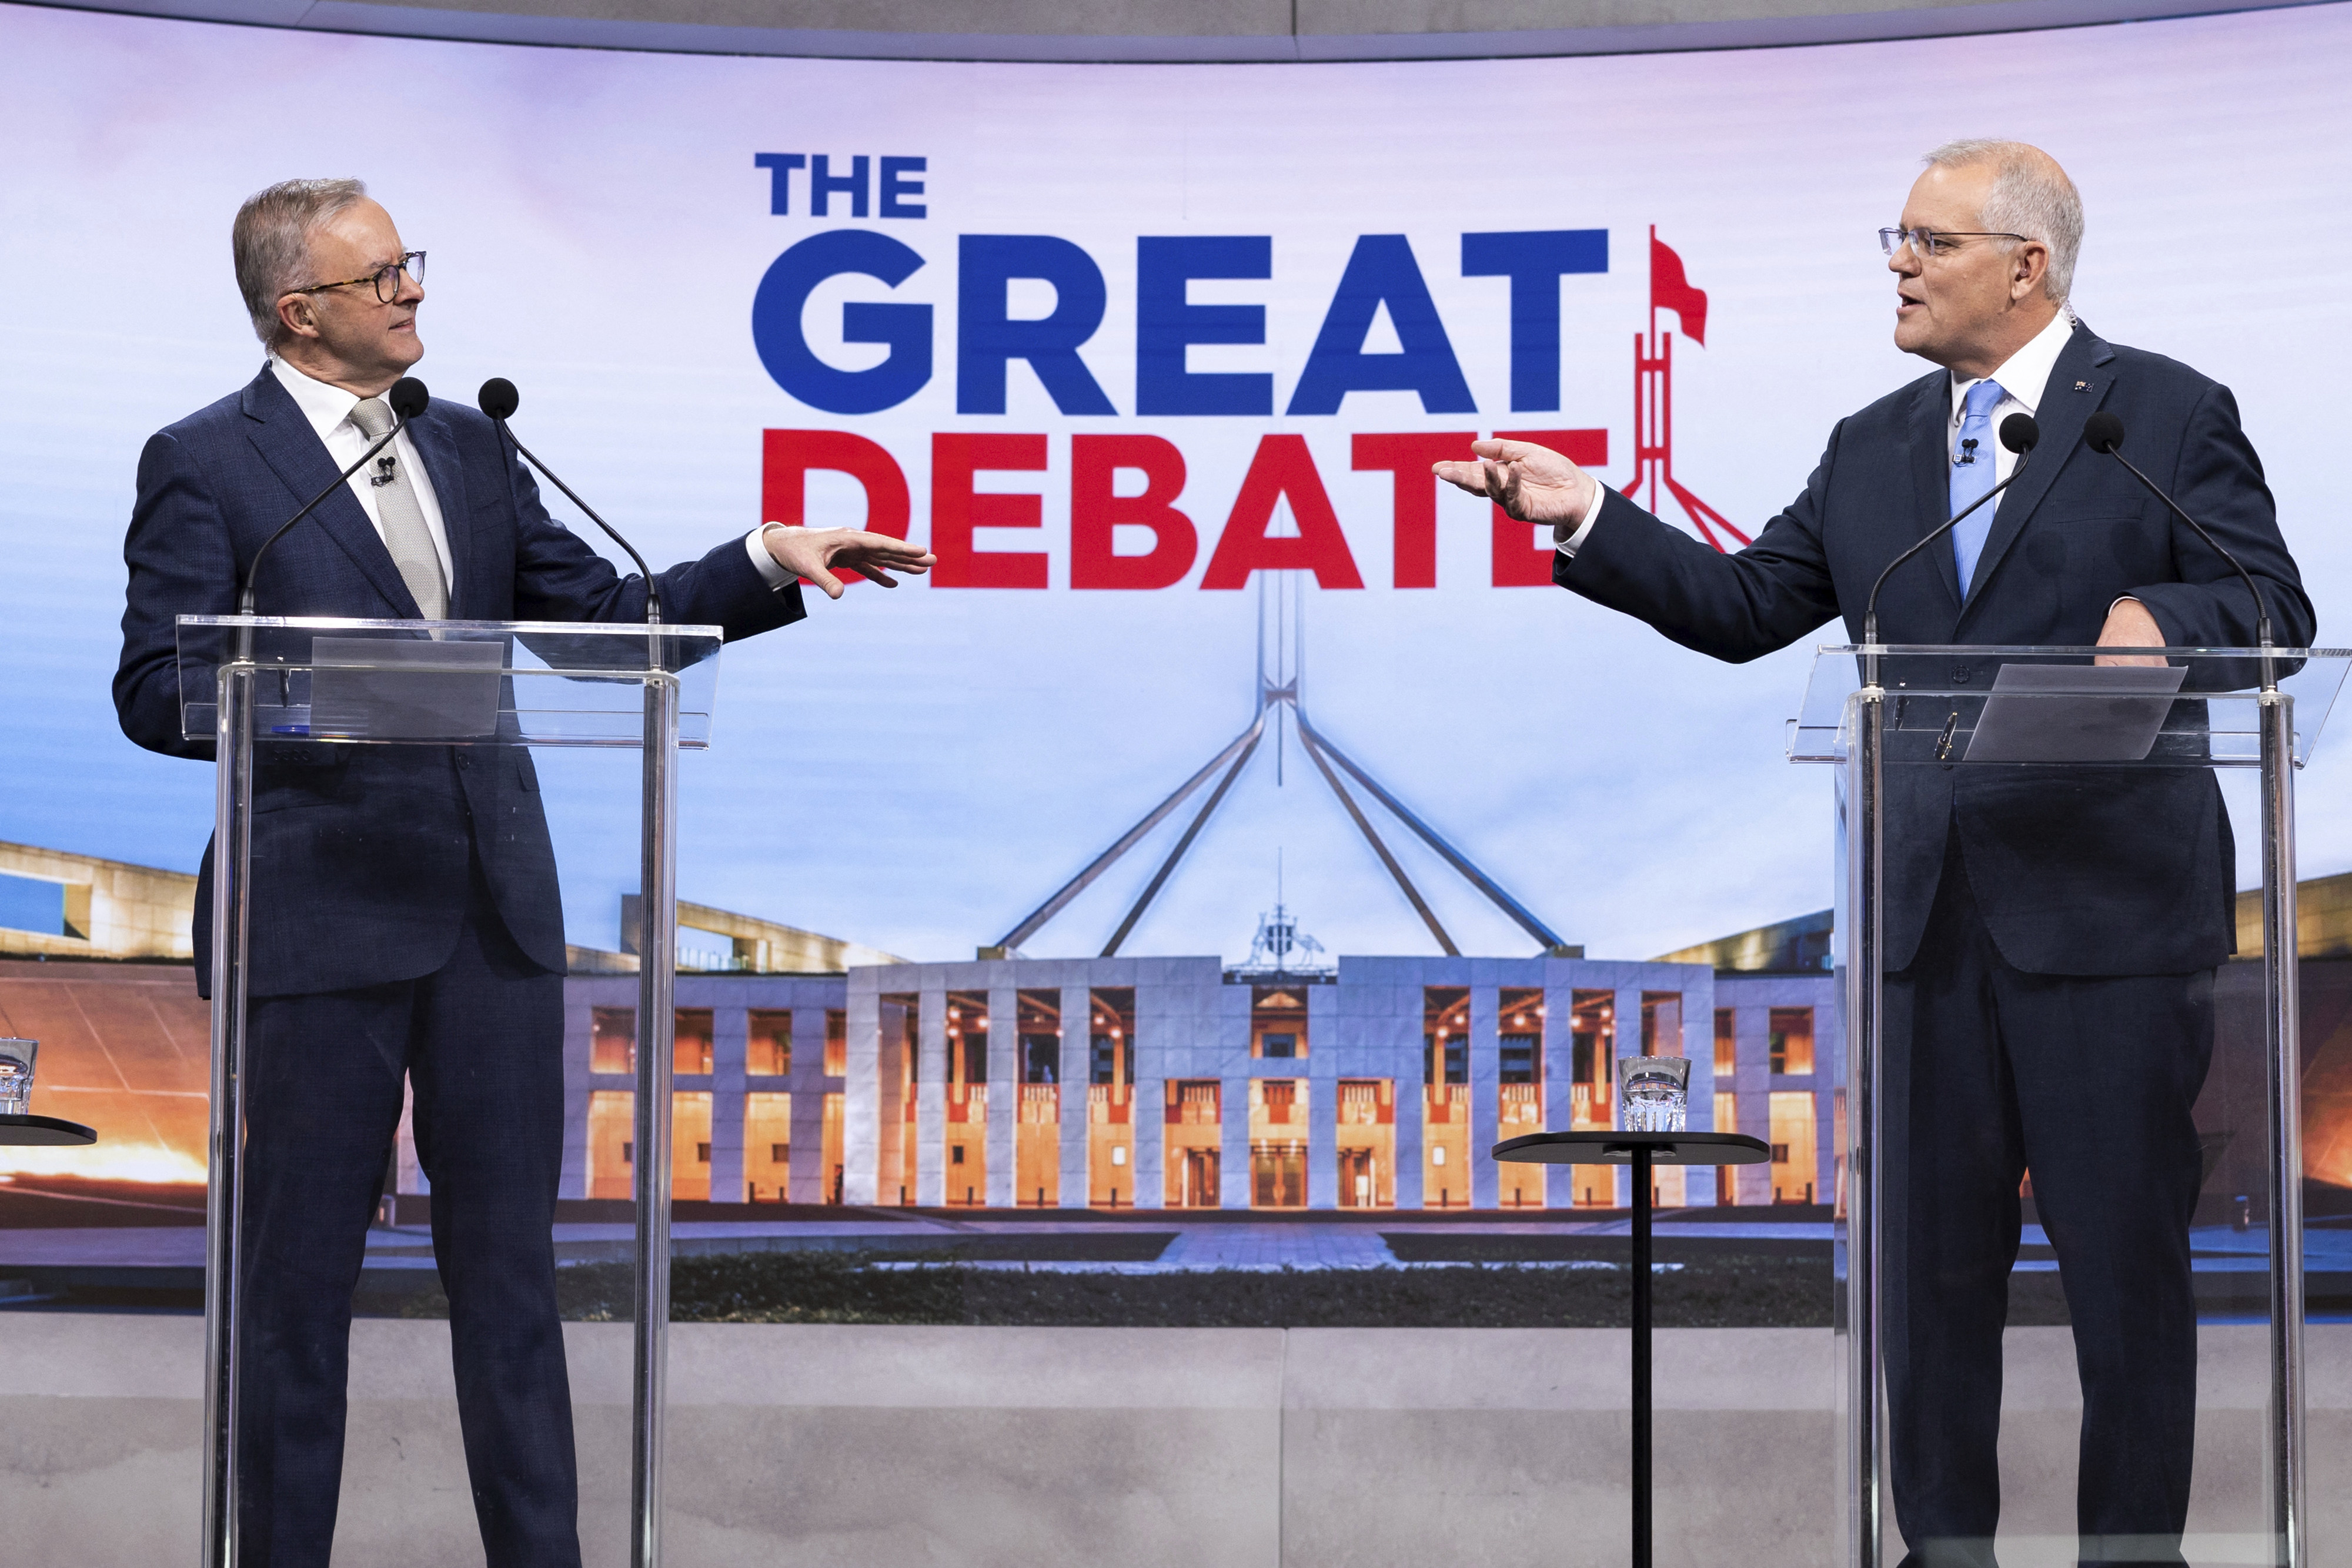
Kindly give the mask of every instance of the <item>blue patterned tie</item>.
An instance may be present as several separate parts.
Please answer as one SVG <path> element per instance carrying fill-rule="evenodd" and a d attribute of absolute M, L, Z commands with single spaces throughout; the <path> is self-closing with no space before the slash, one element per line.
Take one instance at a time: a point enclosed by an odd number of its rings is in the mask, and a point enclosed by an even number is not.
<path fill-rule="evenodd" d="M 1955 514 L 1985 496 L 1996 485 L 1997 461 L 1991 422 L 1991 413 L 2006 394 L 1999 383 L 1988 378 L 1976 383 L 1966 394 L 1958 445 L 1950 470 L 1949 507 Z M 1999 503 L 1979 508 L 1952 530 L 1952 540 L 1963 600 L 1967 597 L 1974 571 Z"/>

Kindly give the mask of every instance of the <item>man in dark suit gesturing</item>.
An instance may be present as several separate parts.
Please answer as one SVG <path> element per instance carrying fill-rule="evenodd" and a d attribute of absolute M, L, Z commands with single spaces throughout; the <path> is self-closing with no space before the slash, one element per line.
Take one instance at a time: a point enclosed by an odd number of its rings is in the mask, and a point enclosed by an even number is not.
<path fill-rule="evenodd" d="M 1916 1565 L 1990 1565 L 1997 1517 L 2001 1338 L 2024 1172 L 2061 1264 L 2085 1398 L 2077 1502 L 2084 1564 L 2177 1563 L 2189 1495 L 2197 1341 L 2187 1236 L 2201 1174 L 2191 1110 L 2210 1059 L 2211 976 L 2233 947 L 2233 846 L 2217 786 L 2203 771 L 1890 768 L 1885 885 L 1888 1275 L 1885 1315 L 1895 1512 Z M 1895 557 L 2013 468 L 1994 434 L 2010 413 L 2032 413 L 2042 440 L 2015 485 L 1889 580 L 1878 604 L 1883 640 L 1894 644 L 2244 646 L 2255 641 L 2256 607 L 2231 567 L 2081 437 L 2095 410 L 2119 415 L 2143 464 L 2261 580 L 2281 640 L 2306 645 L 2315 624 L 2230 392 L 2184 365 L 2101 340 L 2066 306 L 2083 220 L 2074 186 L 2049 156 L 2020 142 L 1959 141 L 1931 153 L 1899 222 L 1882 235 L 1897 290 L 1895 343 L 1942 368 L 1840 422 L 1802 494 L 1739 553 L 1724 556 L 1650 516 L 1550 451 L 1515 442 L 1478 442 L 1476 461 L 1439 463 L 1437 474 L 1556 532 L 1555 581 L 1700 652 L 1738 662 L 1780 648 L 1841 615 L 1855 642 L 1871 584 Z M 1990 683 L 1996 660 L 1963 657 L 1935 674 L 1958 687 Z"/>
<path fill-rule="evenodd" d="M 408 1081 L 418 1156 L 431 1183 L 435 1254 L 450 1303 L 457 1389 L 468 1469 L 488 1561 L 505 1568 L 574 1568 L 577 1475 L 550 1235 L 562 1150 L 562 982 L 566 958 L 555 863 L 529 753 L 519 747 L 265 747 L 255 783 L 238 1511 L 242 1560 L 259 1568 L 324 1568 L 332 1541 L 341 1469 L 351 1299 Z M 209 758 L 212 745 L 182 737 L 174 617 L 234 612 L 240 577 L 270 534 L 392 424 L 383 394 L 423 354 L 415 326 L 424 263 L 357 180 L 286 182 L 245 203 L 232 231 L 237 283 L 270 361 L 247 387 L 154 435 L 142 454 L 126 554 L 130 579 L 115 702 L 126 735 L 154 751 Z M 476 410 L 436 400 L 384 451 L 271 549 L 256 583 L 263 613 L 338 617 L 642 622 L 648 594 L 551 518 L 493 424 Z M 933 564 L 921 548 L 874 533 L 763 527 L 658 575 L 665 621 L 719 625 L 734 640 L 802 619 L 801 578 L 838 598 L 842 568 L 888 586 Z M 211 850 L 195 907 L 197 973 L 209 978 Z"/>

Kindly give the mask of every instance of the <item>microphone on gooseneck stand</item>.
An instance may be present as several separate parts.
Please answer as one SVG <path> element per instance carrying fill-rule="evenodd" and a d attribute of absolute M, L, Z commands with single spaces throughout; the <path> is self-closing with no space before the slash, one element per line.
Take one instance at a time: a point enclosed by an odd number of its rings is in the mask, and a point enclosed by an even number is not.
<path fill-rule="evenodd" d="M 1982 496 L 1894 559 L 1874 584 L 1865 607 L 1864 639 L 1865 645 L 1875 648 L 1878 639 L 1875 603 L 1881 589 L 1895 570 L 1937 540 L 2024 474 L 2028 458 L 2041 438 L 2037 422 L 2029 414 L 2014 413 L 2003 420 L 1998 433 L 2002 444 L 2020 458 L 2010 477 L 1995 485 Z M 1875 653 L 1868 655 L 1871 666 L 1866 685 L 1875 685 Z M 1975 462 L 1974 441 L 1969 441 L 1962 462 Z"/>
<path fill-rule="evenodd" d="M 519 390 L 506 378 L 492 378 L 482 384 L 478 394 L 478 405 L 493 422 L 506 442 L 604 531 L 635 562 L 646 585 L 646 623 L 660 624 L 661 617 L 655 578 L 644 558 L 630 542 L 514 437 L 508 422 L 520 404 Z"/>
<path fill-rule="evenodd" d="M 430 399 L 425 382 L 409 376 L 395 382 L 385 398 L 394 417 L 392 426 L 357 459 L 276 529 L 256 552 L 239 584 L 238 614 L 255 614 L 256 588 L 260 564 L 281 538 L 387 447 L 409 421 L 425 410 Z"/>
<path fill-rule="evenodd" d="M 2273 643 L 2273 626 L 2263 594 L 2251 572 L 2200 523 L 2184 511 L 2170 497 L 2119 452 L 2126 432 L 2119 417 L 2103 410 L 2089 416 L 2084 424 L 2084 442 L 2093 451 L 2114 458 L 2143 486 L 2190 528 L 2236 571 L 2250 591 L 2256 612 L 2257 642 L 2263 653 L 2263 668 L 2264 689 L 2273 689 L 2275 682 L 2269 654 Z"/>

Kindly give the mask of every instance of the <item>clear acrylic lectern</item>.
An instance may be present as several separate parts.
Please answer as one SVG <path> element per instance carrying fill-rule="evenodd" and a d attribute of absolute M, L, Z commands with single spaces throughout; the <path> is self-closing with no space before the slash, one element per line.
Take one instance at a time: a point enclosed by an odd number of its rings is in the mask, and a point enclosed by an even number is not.
<path fill-rule="evenodd" d="M 717 626 L 183 616 L 178 621 L 184 733 L 215 744 L 217 782 L 214 859 L 210 1181 L 207 1228 L 204 1561 L 207 1568 L 231 1568 L 237 1558 L 236 1490 L 241 1167 L 250 904 L 271 891 L 250 883 L 256 758 L 275 744 L 639 748 L 642 753 L 639 883 L 647 914 L 641 935 L 634 1167 L 636 1302 L 632 1385 L 630 1554 L 635 1568 L 650 1568 L 659 1557 L 663 1400 L 668 1288 L 675 948 L 676 753 L 708 747 L 722 632 Z"/>
<path fill-rule="evenodd" d="M 1885 807 L 1888 768 L 2005 767 L 2064 770 L 2139 768 L 2259 769 L 2263 887 L 2263 988 L 2269 1278 L 2264 1535 L 2279 1568 L 2303 1568 L 2310 1561 L 2305 1490 L 2302 1218 L 2294 787 L 2352 661 L 2347 651 L 1875 645 L 1821 648 L 1800 716 L 1788 725 L 1791 761 L 1838 764 L 1841 871 L 1837 923 L 1847 1045 L 1839 1232 L 1841 1374 L 1842 1561 L 1857 1568 L 1879 1568 L 1887 1548 L 1882 1320 L 1884 1108 L 1881 1102 L 1883 937 L 1888 859 Z"/>

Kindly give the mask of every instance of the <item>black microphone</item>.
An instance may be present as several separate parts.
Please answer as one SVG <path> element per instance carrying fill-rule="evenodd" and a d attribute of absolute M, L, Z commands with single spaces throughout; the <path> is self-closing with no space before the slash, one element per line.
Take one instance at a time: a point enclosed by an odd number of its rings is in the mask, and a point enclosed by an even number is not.
<path fill-rule="evenodd" d="M 494 377 L 485 382 L 478 392 L 478 406 L 496 425 L 503 439 L 596 524 L 634 560 L 646 586 L 646 623 L 658 624 L 661 619 L 656 580 L 644 558 L 630 542 L 515 438 L 507 422 L 519 406 L 520 392 L 509 380 Z"/>
<path fill-rule="evenodd" d="M 256 587 L 259 568 L 270 549 L 284 535 L 386 447 L 414 417 L 425 411 L 430 400 L 425 384 L 415 377 L 404 377 L 394 384 L 386 397 L 394 419 L 393 425 L 355 461 L 310 499 L 265 540 L 246 570 L 239 585 L 238 613 L 248 616 L 255 612 Z"/>
<path fill-rule="evenodd" d="M 2222 547 L 2202 525 L 2189 515 L 2163 490 L 2120 453 L 2126 431 L 2118 416 L 2102 410 L 2090 415 L 2084 425 L 2084 443 L 2094 451 L 2112 457 L 2194 532 L 2236 571 L 2247 587 L 2256 609 L 2257 644 L 2267 651 L 2273 644 L 2273 627 L 2264 599 L 2252 577 L 2231 552 Z"/>
<path fill-rule="evenodd" d="M 2009 478 L 2000 482 L 1895 558 L 1884 570 L 1874 585 L 1865 605 L 1864 643 L 1874 646 L 1878 641 L 1875 601 L 1885 583 L 1896 569 L 1936 541 L 2024 474 L 2027 460 L 2041 438 L 2038 424 L 2031 415 L 2021 413 L 2011 414 L 2002 421 L 1998 433 L 2002 444 L 2020 457 Z M 1962 584 L 1964 598 L 1968 585 Z M 1974 461 L 1973 451 L 1968 460 Z"/>

